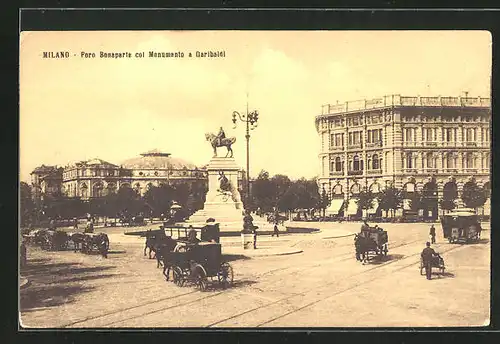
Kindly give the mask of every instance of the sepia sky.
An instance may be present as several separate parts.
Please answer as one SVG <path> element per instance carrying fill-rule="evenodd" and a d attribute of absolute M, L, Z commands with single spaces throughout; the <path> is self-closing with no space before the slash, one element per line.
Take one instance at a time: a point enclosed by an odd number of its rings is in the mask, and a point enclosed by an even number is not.
<path fill-rule="evenodd" d="M 261 169 L 267 169 L 271 174 L 282 173 L 294 178 L 315 176 L 319 171 L 319 139 L 314 127 L 314 117 L 320 113 L 322 104 L 397 94 L 412 96 L 460 96 L 467 90 L 470 96 L 490 96 L 491 54 L 491 35 L 485 31 L 242 31 L 173 31 L 109 32 L 22 32 L 20 47 L 20 179 L 28 182 L 31 170 L 42 164 L 64 165 L 73 161 L 99 158 L 116 164 L 152 149 L 158 149 L 199 165 L 207 164 L 212 155 L 211 147 L 204 137 L 205 132 L 216 132 L 223 125 L 227 136 L 237 136 L 237 141 L 233 146 L 236 160 L 241 167 L 246 167 L 246 153 L 243 122 L 234 130 L 231 120 L 232 111 L 246 111 L 247 91 L 250 110 L 257 109 L 260 115 L 258 128 L 251 132 L 250 163 L 251 176 L 256 176 Z M 80 59 L 81 52 L 132 52 L 131 59 Z M 225 50 L 226 58 L 187 58 L 187 52 Z M 185 51 L 184 59 L 147 57 L 149 51 L 164 52 Z M 70 51 L 70 59 L 42 59 L 42 51 Z M 135 53 L 144 51 L 145 58 L 134 58 Z"/>

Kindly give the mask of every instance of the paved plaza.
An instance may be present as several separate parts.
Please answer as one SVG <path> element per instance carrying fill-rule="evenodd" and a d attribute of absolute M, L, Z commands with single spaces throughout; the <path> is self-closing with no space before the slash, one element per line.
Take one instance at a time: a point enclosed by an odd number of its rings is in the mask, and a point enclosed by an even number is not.
<path fill-rule="evenodd" d="M 191 286 L 179 287 L 165 280 L 155 261 L 143 257 L 144 238 L 123 236 L 124 228 L 101 229 L 109 234 L 110 242 L 110 253 L 107 260 L 99 256 L 71 252 L 48 252 L 32 246 L 28 248 L 28 265 L 20 271 L 30 282 L 20 290 L 21 321 L 24 327 L 90 328 L 129 327 L 220 327 L 375 327 L 482 326 L 488 324 L 490 304 L 490 224 L 485 224 L 480 243 L 464 245 L 450 244 L 442 238 L 441 225 L 437 225 L 437 244 L 432 246 L 445 259 L 446 271 L 444 276 L 433 275 L 431 282 L 419 273 L 420 254 L 428 238 L 429 224 L 380 224 L 389 234 L 389 252 L 387 258 L 364 265 L 355 260 L 352 233 L 359 231 L 360 223 L 308 223 L 319 227 L 320 231 L 315 233 L 282 235 L 278 238 L 269 236 L 259 236 L 259 249 L 253 252 L 241 249 L 238 244 L 239 238 L 222 238 L 223 253 L 234 269 L 234 285 L 225 291 L 214 284 L 204 293 Z M 256 254 L 260 250 L 272 253 L 283 252 L 290 254 Z"/>

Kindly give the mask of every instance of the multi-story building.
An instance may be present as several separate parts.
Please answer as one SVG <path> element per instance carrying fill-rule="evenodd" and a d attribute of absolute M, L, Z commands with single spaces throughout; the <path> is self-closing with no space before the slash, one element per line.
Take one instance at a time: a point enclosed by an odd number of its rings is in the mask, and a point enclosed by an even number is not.
<path fill-rule="evenodd" d="M 408 192 L 421 191 L 426 196 L 435 200 L 431 208 L 425 210 L 425 216 L 435 218 L 438 214 L 438 201 L 442 196 L 444 190 L 449 190 L 455 193 L 458 201 L 460 193 L 465 185 L 473 179 L 480 185 L 490 189 L 491 104 L 489 98 L 453 97 L 411 97 L 396 95 L 391 95 L 375 99 L 325 105 L 315 121 L 317 131 L 321 139 L 319 187 L 326 190 L 332 200 L 331 211 L 336 212 L 346 199 L 348 215 L 356 212 L 356 195 L 364 189 L 377 193 L 387 186 L 393 186 Z"/>
<path fill-rule="evenodd" d="M 63 168 L 59 168 L 55 166 L 51 166 L 41 165 L 33 170 L 31 173 L 31 177 L 32 197 L 36 200 L 41 199 L 44 195 L 49 194 L 54 194 L 62 191 L 61 188 L 62 184 Z"/>
<path fill-rule="evenodd" d="M 101 197 L 122 187 L 130 187 L 136 190 L 140 195 L 144 195 L 149 187 L 164 184 L 174 185 L 179 183 L 198 184 L 206 183 L 207 176 L 204 169 L 198 169 L 195 165 L 178 158 L 172 158 L 170 154 L 154 150 L 142 154 L 138 157 L 132 158 L 125 161 L 119 166 L 100 159 L 79 162 L 66 166 L 63 171 L 62 190 L 69 197 L 78 197 L 85 199 L 96 197 Z"/>
<path fill-rule="evenodd" d="M 34 197 L 39 199 L 41 195 L 58 191 L 69 197 L 78 197 L 85 200 L 92 198 L 104 196 L 111 192 L 116 192 L 119 188 L 130 187 L 136 190 L 141 196 L 152 186 L 159 186 L 163 184 L 174 185 L 187 182 L 191 189 L 195 188 L 197 192 L 205 192 L 208 181 L 208 177 L 205 167 L 199 168 L 193 164 L 179 158 L 174 158 L 168 153 L 163 153 L 157 150 L 153 150 L 142 154 L 138 157 L 131 158 L 118 165 L 99 159 L 71 163 L 64 167 L 46 166 L 37 167 L 32 173 L 32 184 L 34 192 Z M 240 189 L 244 172 L 240 171 L 239 184 Z"/>

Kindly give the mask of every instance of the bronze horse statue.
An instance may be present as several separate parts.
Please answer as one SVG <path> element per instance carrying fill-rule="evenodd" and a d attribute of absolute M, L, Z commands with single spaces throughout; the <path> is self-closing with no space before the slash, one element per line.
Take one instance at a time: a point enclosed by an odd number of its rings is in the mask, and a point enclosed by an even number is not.
<path fill-rule="evenodd" d="M 222 138 L 220 144 L 218 138 L 215 134 L 211 133 L 206 133 L 205 136 L 207 141 L 209 141 L 214 151 L 214 153 L 213 157 L 217 157 L 217 147 L 225 147 L 227 148 L 227 152 L 225 157 L 228 157 L 229 153 L 231 158 L 233 157 L 233 152 L 231 146 L 233 144 L 237 141 L 235 137 Z"/>

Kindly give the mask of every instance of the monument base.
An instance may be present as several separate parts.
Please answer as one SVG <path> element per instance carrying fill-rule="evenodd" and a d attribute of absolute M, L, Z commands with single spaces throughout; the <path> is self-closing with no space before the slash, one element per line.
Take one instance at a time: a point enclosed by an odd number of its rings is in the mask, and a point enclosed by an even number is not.
<path fill-rule="evenodd" d="M 209 218 L 213 218 L 219 225 L 221 232 L 238 232 L 242 230 L 243 226 L 243 213 L 244 211 L 239 192 L 237 188 L 239 168 L 233 158 L 213 157 L 207 165 L 208 179 L 208 190 L 203 209 L 198 211 L 189 218 L 188 223 L 194 226 L 203 226 Z M 224 189 L 222 183 L 224 179 L 229 186 L 229 188 Z"/>

